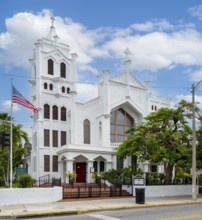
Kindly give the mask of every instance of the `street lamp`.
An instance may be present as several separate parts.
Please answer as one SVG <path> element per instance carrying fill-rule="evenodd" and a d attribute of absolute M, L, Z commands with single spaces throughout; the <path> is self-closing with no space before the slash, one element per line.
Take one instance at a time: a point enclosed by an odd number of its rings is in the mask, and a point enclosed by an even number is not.
<path fill-rule="evenodd" d="M 193 134 L 192 141 L 192 200 L 196 200 L 197 199 L 196 186 L 196 135 L 195 118 L 195 92 L 197 88 L 201 85 L 202 81 L 201 79 L 196 85 L 192 84 L 192 114 L 193 112 L 192 119 L 192 136 Z"/>

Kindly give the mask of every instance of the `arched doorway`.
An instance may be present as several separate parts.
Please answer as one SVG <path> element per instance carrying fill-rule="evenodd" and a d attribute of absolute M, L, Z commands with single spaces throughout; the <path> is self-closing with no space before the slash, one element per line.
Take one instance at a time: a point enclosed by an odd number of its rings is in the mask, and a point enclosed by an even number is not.
<path fill-rule="evenodd" d="M 75 171 L 77 175 L 76 180 L 76 182 L 80 183 L 85 182 L 86 182 L 86 178 L 87 170 L 86 172 L 87 164 L 87 158 L 82 155 L 80 155 L 76 157 L 75 156 L 74 161 Z"/>

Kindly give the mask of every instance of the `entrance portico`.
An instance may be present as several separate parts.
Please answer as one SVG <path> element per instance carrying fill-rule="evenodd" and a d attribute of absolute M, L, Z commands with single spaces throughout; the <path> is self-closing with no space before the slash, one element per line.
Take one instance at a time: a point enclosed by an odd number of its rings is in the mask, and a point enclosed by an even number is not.
<path fill-rule="evenodd" d="M 61 161 L 59 161 L 59 168 L 63 173 L 63 177 L 62 181 L 68 183 L 69 183 L 69 178 L 65 175 L 68 173 L 76 173 L 77 175 L 75 179 L 76 182 L 81 183 L 86 183 L 84 182 L 91 183 L 95 181 L 92 177 L 94 172 L 99 173 L 103 171 L 106 171 L 112 168 L 112 161 L 107 159 L 100 155 L 91 159 L 87 158 L 86 155 L 81 154 L 77 156 L 72 158 L 67 158 L 63 155 L 61 159 Z M 92 155 L 87 155 L 92 158 Z"/>

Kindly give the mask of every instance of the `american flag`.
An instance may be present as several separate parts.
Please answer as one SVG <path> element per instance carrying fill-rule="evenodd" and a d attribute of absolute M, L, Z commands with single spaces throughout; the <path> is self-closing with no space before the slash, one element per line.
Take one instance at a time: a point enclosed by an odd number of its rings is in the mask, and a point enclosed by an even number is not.
<path fill-rule="evenodd" d="M 34 112 L 38 112 L 38 111 L 35 106 L 24 97 L 13 85 L 12 87 L 12 102 L 15 103 L 19 104 L 25 107 L 29 108 Z"/>

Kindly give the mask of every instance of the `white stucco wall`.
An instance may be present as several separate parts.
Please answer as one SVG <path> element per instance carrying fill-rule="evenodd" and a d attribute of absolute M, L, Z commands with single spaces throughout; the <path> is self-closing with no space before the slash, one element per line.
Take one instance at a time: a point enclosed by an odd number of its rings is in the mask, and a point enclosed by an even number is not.
<path fill-rule="evenodd" d="M 137 186 L 133 186 L 133 196 L 135 196 L 136 190 L 136 188 L 145 188 L 145 198 L 153 197 L 157 197 L 174 196 L 179 196 L 192 195 L 192 185 L 161 185 L 159 186 L 144 186 L 139 187 Z M 196 191 L 198 192 L 198 185 Z"/>
<path fill-rule="evenodd" d="M 55 187 L 51 188 L 20 188 L 4 189 L 0 189 L 0 205 L 5 205 L 24 204 L 31 204 L 45 202 L 52 202 L 61 200 L 63 197 L 63 188 L 61 187 Z"/>

